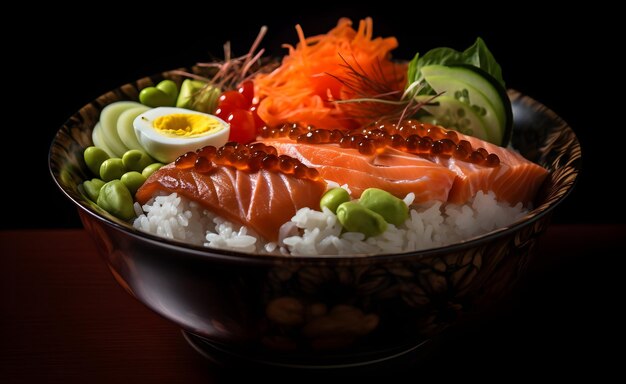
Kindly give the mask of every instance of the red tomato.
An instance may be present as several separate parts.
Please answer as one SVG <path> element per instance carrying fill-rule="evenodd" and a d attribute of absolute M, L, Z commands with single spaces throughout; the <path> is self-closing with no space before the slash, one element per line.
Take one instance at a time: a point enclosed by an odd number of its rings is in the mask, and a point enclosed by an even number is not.
<path fill-rule="evenodd" d="M 230 130 L 229 141 L 234 141 L 239 143 L 246 144 L 256 139 L 257 132 L 253 115 L 251 111 L 240 109 L 233 111 L 229 116 L 227 122 L 231 123 Z"/>
<path fill-rule="evenodd" d="M 228 104 L 223 105 L 219 104 L 214 114 L 218 117 L 225 121 L 227 121 L 230 114 L 234 111 L 240 109 Z"/>
<path fill-rule="evenodd" d="M 224 92 L 220 96 L 218 106 L 219 107 L 223 106 L 227 106 L 231 107 L 231 110 L 238 109 L 248 109 L 250 105 L 245 96 L 237 91 L 232 90 Z"/>
<path fill-rule="evenodd" d="M 255 126 L 258 132 L 261 128 L 266 125 L 264 121 L 259 117 L 257 111 L 258 105 L 253 105 L 250 107 L 250 111 L 252 114 L 255 122 Z"/>
<path fill-rule="evenodd" d="M 254 85 L 252 81 L 245 81 L 239 86 L 238 91 L 239 93 L 243 95 L 247 102 L 249 107 L 252 105 L 254 96 Z"/>

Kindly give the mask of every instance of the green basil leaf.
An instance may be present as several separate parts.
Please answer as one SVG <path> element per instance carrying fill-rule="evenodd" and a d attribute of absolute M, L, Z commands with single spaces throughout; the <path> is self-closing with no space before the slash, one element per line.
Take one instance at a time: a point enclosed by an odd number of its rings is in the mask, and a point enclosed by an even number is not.
<path fill-rule="evenodd" d="M 489 50 L 483 40 L 479 36 L 474 44 L 462 52 L 457 51 L 451 48 L 445 47 L 436 48 L 429 51 L 421 57 L 417 53 L 409 64 L 408 71 L 408 84 L 422 80 L 421 69 L 422 67 L 433 64 L 446 65 L 454 65 L 469 64 L 484 70 L 492 76 L 506 89 L 502 75 L 502 71 L 500 65 L 496 61 L 493 55 Z M 418 92 L 421 94 L 427 94 L 432 93 L 432 89 L 427 85 Z"/>

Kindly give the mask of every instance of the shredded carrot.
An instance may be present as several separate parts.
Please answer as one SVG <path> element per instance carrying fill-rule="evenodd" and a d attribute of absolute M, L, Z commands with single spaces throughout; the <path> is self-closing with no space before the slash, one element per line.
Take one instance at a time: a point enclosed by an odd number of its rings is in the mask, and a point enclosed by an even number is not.
<path fill-rule="evenodd" d="M 395 37 L 381 38 L 373 38 L 373 27 L 371 17 L 360 21 L 358 30 L 352 29 L 352 21 L 343 17 L 334 28 L 326 34 L 306 38 L 300 25 L 296 26 L 299 42 L 296 46 L 284 45 L 288 50 L 288 55 L 284 57 L 280 66 L 271 73 L 258 75 L 255 80 L 255 93 L 261 100 L 258 110 L 259 116 L 270 126 L 278 126 L 285 123 L 299 123 L 323 128 L 344 129 L 355 128 L 360 123 L 354 117 L 346 113 L 345 104 L 338 104 L 333 101 L 364 97 L 339 79 L 350 77 L 350 67 L 357 69 L 366 76 L 376 78 L 379 83 L 384 82 L 388 89 L 400 91 L 404 88 L 405 80 L 406 66 L 391 60 L 390 51 L 396 48 L 398 44 Z"/>

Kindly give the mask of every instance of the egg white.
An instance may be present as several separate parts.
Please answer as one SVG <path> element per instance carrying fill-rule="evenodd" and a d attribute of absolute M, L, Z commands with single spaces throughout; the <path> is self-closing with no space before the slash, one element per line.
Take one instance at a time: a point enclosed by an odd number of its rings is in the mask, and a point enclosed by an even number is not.
<path fill-rule="evenodd" d="M 163 163 L 169 163 L 175 160 L 179 156 L 187 152 L 196 150 L 205 146 L 211 145 L 217 147 L 223 146 L 228 140 L 230 129 L 230 125 L 218 117 L 204 113 L 186 109 L 173 107 L 159 107 L 150 110 L 137 116 L 133 122 L 135 133 L 139 142 L 151 157 Z M 224 127 L 216 132 L 211 132 L 193 137 L 178 137 L 166 136 L 158 132 L 153 126 L 154 120 L 162 116 L 172 114 L 194 114 L 207 116 L 218 121 Z"/>

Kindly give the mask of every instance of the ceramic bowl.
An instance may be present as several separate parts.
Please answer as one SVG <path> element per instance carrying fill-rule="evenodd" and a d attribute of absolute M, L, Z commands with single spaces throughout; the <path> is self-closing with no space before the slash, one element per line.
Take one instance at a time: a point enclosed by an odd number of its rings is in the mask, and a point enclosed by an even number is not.
<path fill-rule="evenodd" d="M 373 256 L 309 257 L 260 256 L 186 245 L 141 232 L 108 214 L 82 196 L 77 187 L 90 174 L 82 158 L 83 149 L 92 144 L 91 133 L 103 107 L 117 100 L 137 100 L 139 90 L 166 78 L 181 82 L 180 78 L 170 71 L 156 76 L 142 79 L 109 92 L 83 107 L 60 128 L 52 143 L 49 156 L 50 171 L 59 188 L 76 206 L 82 221 L 115 279 L 132 295 L 157 313 L 179 326 L 193 346 L 207 355 L 271 365 L 299 367 L 344 367 L 377 363 L 413 352 L 445 330 L 484 313 L 508 295 L 524 271 L 537 239 L 547 228 L 553 210 L 572 190 L 580 169 L 581 151 L 573 130 L 559 117 L 540 103 L 515 91 L 509 92 L 514 114 L 513 146 L 528 158 L 551 171 L 534 203 L 535 208 L 514 224 L 462 243 L 424 251 Z"/>

